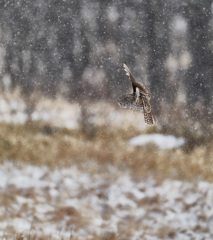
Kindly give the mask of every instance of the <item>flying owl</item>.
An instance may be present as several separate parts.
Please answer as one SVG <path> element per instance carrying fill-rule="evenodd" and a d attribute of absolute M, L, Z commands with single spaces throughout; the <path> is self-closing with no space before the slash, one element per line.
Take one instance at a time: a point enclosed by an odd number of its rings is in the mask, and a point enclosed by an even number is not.
<path fill-rule="evenodd" d="M 156 124 L 156 120 L 152 112 L 150 104 L 151 93 L 149 89 L 143 84 L 139 82 L 136 82 L 134 78 L 126 64 L 123 64 L 126 75 L 129 76 L 129 80 L 130 78 L 132 84 L 133 92 L 132 94 L 125 94 L 119 97 L 117 101 L 118 101 L 119 105 L 124 108 L 129 108 L 133 110 L 139 111 L 144 113 L 144 117 L 145 123 L 149 125 L 153 125 Z"/>

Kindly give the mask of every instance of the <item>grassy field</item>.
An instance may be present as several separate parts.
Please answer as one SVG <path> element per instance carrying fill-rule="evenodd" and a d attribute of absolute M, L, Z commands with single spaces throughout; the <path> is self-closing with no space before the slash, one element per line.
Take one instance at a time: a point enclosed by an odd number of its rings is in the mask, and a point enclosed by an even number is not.
<path fill-rule="evenodd" d="M 136 147 L 130 146 L 127 142 L 130 138 L 143 133 L 132 127 L 126 129 L 112 128 L 108 126 L 91 127 L 87 129 L 70 130 L 65 128 L 61 128 L 53 127 L 48 124 L 35 122 L 29 122 L 24 125 L 19 125 L 0 123 L 0 157 L 2 161 L 6 160 L 19 161 L 36 165 L 47 165 L 53 168 L 57 166 L 63 167 L 68 166 L 74 163 L 79 166 L 86 161 L 92 160 L 100 164 L 109 163 L 117 167 L 130 169 L 134 175 L 143 175 L 150 174 L 162 179 L 167 178 L 187 180 L 193 179 L 199 177 L 204 180 L 213 181 L 213 140 L 207 143 L 200 144 L 193 149 L 189 151 L 187 144 L 183 149 L 161 150 L 153 145 L 149 145 L 141 147 Z M 148 131 L 156 130 L 152 129 Z"/>
<path fill-rule="evenodd" d="M 107 166 L 111 165 L 117 169 L 122 173 L 128 170 L 135 180 L 150 176 L 154 177 L 158 186 L 166 179 L 196 181 L 203 180 L 213 182 L 213 141 L 196 143 L 193 149 L 191 143 L 196 141 L 196 136 L 190 135 L 188 142 L 184 148 L 168 150 L 161 150 L 152 144 L 139 147 L 135 147 L 128 144 L 128 140 L 137 135 L 144 133 L 159 132 L 154 128 L 150 128 L 144 132 L 133 127 L 123 128 L 116 128 L 109 125 L 96 126 L 92 125 L 73 130 L 53 126 L 48 123 L 36 122 L 29 121 L 23 125 L 0 123 L 0 158 L 2 163 L 8 160 L 18 163 L 25 163 L 36 166 L 48 166 L 53 170 L 59 167 L 64 168 L 72 166 L 76 166 L 84 174 L 86 168 L 86 172 L 91 176 L 99 175 L 101 180 L 103 176 L 109 176 L 109 174 Z M 9 212 L 8 219 L 18 218 L 23 218 L 27 212 L 32 215 L 35 207 L 30 207 L 30 203 L 24 203 L 20 209 L 14 211 L 13 208 L 17 203 L 18 198 L 13 196 L 20 196 L 30 201 L 33 200 L 37 205 L 42 204 L 37 196 L 38 189 L 29 188 L 27 191 L 16 188 L 12 185 L 8 185 L 8 189 L 2 193 L 2 206 L 7 206 Z M 84 220 L 84 215 L 81 214 L 81 210 L 73 207 L 54 206 L 54 199 L 52 199 L 52 205 L 54 209 L 50 214 L 51 222 L 62 222 L 67 218 L 71 218 L 64 226 L 68 228 L 73 225 L 80 229 L 82 227 L 87 225 Z M 79 238 L 73 235 L 70 229 L 70 235 L 65 238 L 60 235 L 60 226 L 57 235 L 39 235 L 32 231 L 17 234 L 10 236 L 14 233 L 14 229 L 7 228 L 1 239 L 32 240 L 36 239 L 41 240 L 51 239 L 68 240 L 76 240 Z M 161 202 L 164 197 L 147 197 L 140 201 L 136 201 L 133 197 L 131 193 L 128 193 L 127 198 L 136 202 L 141 210 L 141 206 L 152 216 L 151 214 L 162 209 Z M 127 224 L 134 224 L 126 229 L 121 228 L 119 234 L 119 239 L 132 239 L 127 237 L 139 224 L 133 215 L 129 218 L 121 219 L 121 226 Z M 159 230 L 156 235 L 161 239 L 173 238 L 177 230 L 166 225 Z M 118 233 L 109 231 L 101 235 L 94 235 L 94 237 L 88 239 L 106 239 L 115 240 Z M 98 197 L 109 209 L 108 215 L 104 217 L 107 222 L 107 217 L 115 215 L 112 208 L 106 204 L 107 202 L 101 193 L 94 197 Z M 104 191 L 105 185 L 95 191 L 92 187 L 88 190 L 82 189 L 82 194 L 94 194 L 98 191 Z M 51 200 L 50 195 L 46 195 L 45 187 L 41 196 Z M 62 190 L 57 200 L 62 203 L 64 191 Z M 143 231 L 152 232 L 152 230 L 148 228 Z M 202 227 L 200 231 L 209 232 Z M 42 217 L 36 221 L 42 223 Z M 122 205 L 115 208 L 122 210 Z M 184 198 L 177 201 L 184 202 Z M 122 238 L 122 231 L 126 237 Z M 94 164 L 86 164 L 91 161 Z M 101 165 L 101 169 L 96 167 Z M 2 217 L 1 222 L 5 221 Z M 189 190 L 193 192 L 198 190 Z"/>

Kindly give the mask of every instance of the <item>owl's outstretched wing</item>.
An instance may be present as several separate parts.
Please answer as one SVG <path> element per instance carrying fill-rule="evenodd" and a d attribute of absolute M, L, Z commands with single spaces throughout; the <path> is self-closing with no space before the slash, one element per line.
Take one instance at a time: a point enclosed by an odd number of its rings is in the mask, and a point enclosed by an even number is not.
<path fill-rule="evenodd" d="M 138 102 L 136 102 L 136 97 L 132 94 L 123 94 L 125 95 L 121 95 L 117 100 L 120 106 L 124 108 L 128 108 L 132 110 L 137 111 L 144 112 L 144 109 L 142 105 Z"/>
<path fill-rule="evenodd" d="M 124 62 L 123 66 L 127 76 L 129 76 L 129 80 L 130 79 L 132 83 L 133 90 L 134 94 L 136 90 L 136 87 L 138 87 L 139 91 L 146 96 L 148 96 L 149 100 L 151 97 L 151 93 L 148 87 L 147 87 L 143 84 L 139 82 L 136 81 L 128 67 Z"/>
<path fill-rule="evenodd" d="M 125 63 L 123 64 L 124 68 L 125 71 L 127 76 L 129 76 L 130 79 L 133 84 L 136 82 L 131 72 L 126 64 Z"/>

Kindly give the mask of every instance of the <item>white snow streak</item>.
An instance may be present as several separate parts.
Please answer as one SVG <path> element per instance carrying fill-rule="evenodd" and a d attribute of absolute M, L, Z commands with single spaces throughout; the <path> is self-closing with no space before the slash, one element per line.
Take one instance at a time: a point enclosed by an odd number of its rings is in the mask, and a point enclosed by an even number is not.
<path fill-rule="evenodd" d="M 177 138 L 177 137 L 171 135 L 155 134 L 145 134 L 133 138 L 129 140 L 129 144 L 133 145 L 134 146 L 142 146 L 148 144 L 153 144 L 160 148 L 162 150 L 175 148 L 183 146 L 185 143 L 185 139 L 181 137 Z"/>

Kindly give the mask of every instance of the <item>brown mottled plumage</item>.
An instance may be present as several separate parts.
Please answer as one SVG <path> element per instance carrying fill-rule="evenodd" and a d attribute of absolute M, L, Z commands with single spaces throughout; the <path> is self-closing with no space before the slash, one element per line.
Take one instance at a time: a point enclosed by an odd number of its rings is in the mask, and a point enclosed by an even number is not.
<path fill-rule="evenodd" d="M 134 78 L 126 64 L 124 64 L 124 70 L 126 71 L 126 75 L 130 78 L 132 84 L 133 92 L 132 94 L 125 94 L 119 97 L 117 101 L 118 101 L 119 105 L 124 108 L 129 108 L 134 110 L 143 112 L 144 113 L 144 117 L 145 123 L 149 125 L 153 125 L 156 124 L 156 120 L 151 110 L 151 107 L 149 102 L 151 97 L 151 93 L 149 89 L 143 84 L 139 82 L 136 82 Z"/>

